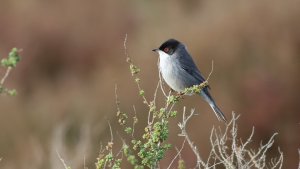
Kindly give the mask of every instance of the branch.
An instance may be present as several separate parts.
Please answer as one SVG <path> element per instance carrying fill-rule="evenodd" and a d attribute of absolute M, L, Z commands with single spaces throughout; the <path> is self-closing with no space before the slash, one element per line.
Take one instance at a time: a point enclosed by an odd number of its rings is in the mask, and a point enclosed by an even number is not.
<path fill-rule="evenodd" d="M 181 146 L 180 151 L 179 149 L 178 151 L 176 147 L 177 152 L 177 153 L 173 159 L 172 160 L 167 169 L 170 169 L 172 165 L 178 156 L 179 156 L 183 149 L 186 141 L 186 140 L 185 138 Z"/>
<path fill-rule="evenodd" d="M 201 164 L 202 166 L 206 166 L 205 162 L 201 159 L 200 154 L 196 146 L 194 146 L 194 144 L 191 140 L 186 130 L 186 127 L 187 123 L 194 114 L 195 116 L 195 111 L 196 110 L 192 109 L 190 114 L 186 117 L 186 110 L 184 106 L 183 114 L 183 118 L 182 122 L 178 124 L 178 125 L 181 130 L 181 134 L 178 135 L 181 136 L 185 137 L 186 140 L 191 148 L 197 159 L 197 163 L 196 167 L 201 168 Z"/>
<path fill-rule="evenodd" d="M 66 164 L 64 160 L 60 155 L 57 150 L 56 152 L 58 157 L 63 165 L 65 169 L 70 169 L 70 167 Z"/>
<path fill-rule="evenodd" d="M 12 67 L 8 67 L 6 70 L 5 74 L 2 78 L 0 84 L 0 86 L 3 86 L 4 83 L 9 74 L 12 69 Z"/>
<path fill-rule="evenodd" d="M 209 77 L 208 75 L 206 82 L 207 80 L 208 82 L 211 75 L 213 73 L 214 67 L 214 63 L 212 59 L 212 63 L 211 72 L 209 73 Z"/>

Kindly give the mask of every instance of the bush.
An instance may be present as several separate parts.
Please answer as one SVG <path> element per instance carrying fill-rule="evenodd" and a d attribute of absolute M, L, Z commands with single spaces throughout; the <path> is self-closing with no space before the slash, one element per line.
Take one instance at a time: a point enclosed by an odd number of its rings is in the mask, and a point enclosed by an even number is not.
<path fill-rule="evenodd" d="M 169 121 L 173 118 L 177 116 L 178 112 L 173 109 L 174 105 L 181 101 L 182 95 L 172 95 L 171 91 L 167 94 L 163 88 L 161 78 L 154 93 L 153 100 L 149 100 L 145 97 L 145 93 L 140 84 L 140 79 L 138 76 L 140 69 L 132 61 L 127 53 L 126 46 L 126 37 L 124 43 L 125 52 L 132 76 L 137 85 L 139 95 L 148 109 L 147 124 L 145 124 L 143 136 L 139 137 L 134 135 L 134 127 L 138 121 L 136 114 L 132 117 L 128 114 L 122 111 L 119 106 L 120 103 L 117 94 L 117 87 L 116 90 L 116 95 L 117 115 L 119 124 L 123 127 L 125 133 L 131 137 L 130 141 L 123 140 L 123 145 L 117 154 L 113 154 L 113 139 L 106 145 L 105 149 L 102 149 L 96 163 L 96 169 L 111 168 L 121 168 L 121 164 L 126 160 L 134 169 L 151 168 L 155 169 L 159 167 L 159 163 L 165 156 L 166 151 L 175 146 L 168 143 L 168 138 L 170 130 L 169 125 Z M 211 131 L 210 142 L 212 147 L 208 159 L 203 160 L 197 148 L 192 142 L 186 129 L 187 123 L 194 116 L 194 112 L 193 108 L 187 116 L 186 109 L 184 106 L 183 113 L 183 119 L 178 125 L 181 131 L 178 137 L 184 137 L 184 140 L 177 153 L 167 168 L 172 168 L 176 159 L 180 157 L 181 152 L 186 143 L 192 149 L 197 160 L 196 164 L 196 168 L 214 168 L 222 166 L 226 168 L 241 168 L 245 169 L 252 168 L 263 168 L 267 167 L 274 168 L 282 168 L 283 158 L 283 153 L 278 149 L 279 153 L 279 157 L 270 161 L 266 160 L 266 152 L 270 149 L 274 142 L 274 137 L 278 134 L 276 133 L 272 136 L 267 143 L 261 145 L 256 151 L 247 148 L 252 141 L 252 137 L 254 133 L 254 129 L 244 144 L 237 136 L 238 128 L 236 122 L 239 117 L 232 113 L 232 119 L 226 126 L 225 131 L 213 128 Z M 165 96 L 163 107 L 156 107 L 156 97 L 159 87 Z M 186 93 L 199 93 L 204 87 L 208 85 L 207 81 L 203 83 L 185 90 Z M 178 159 L 177 169 L 185 169 L 185 163 L 183 159 Z M 130 125 L 128 121 L 134 121 Z"/>

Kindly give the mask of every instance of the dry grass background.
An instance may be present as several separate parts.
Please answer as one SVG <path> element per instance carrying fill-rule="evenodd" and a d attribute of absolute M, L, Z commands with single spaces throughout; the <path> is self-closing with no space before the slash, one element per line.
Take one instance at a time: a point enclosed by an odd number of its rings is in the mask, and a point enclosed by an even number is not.
<path fill-rule="evenodd" d="M 82 168 L 85 159 L 85 165 L 92 169 L 99 150 L 101 141 L 105 143 L 109 140 L 109 131 L 106 119 L 110 120 L 115 131 L 119 130 L 115 121 L 114 88 L 116 82 L 119 87 L 119 95 L 123 109 L 131 111 L 133 103 L 139 112 L 143 112 L 144 107 L 136 96 L 137 90 L 131 79 L 124 56 L 123 45 L 124 35 L 128 33 L 128 51 L 133 59 L 142 69 L 141 75 L 147 96 L 151 96 L 158 80 L 157 56 L 150 50 L 160 45 L 164 40 L 172 37 L 184 41 L 204 75 L 208 75 L 213 59 L 215 64 L 214 72 L 210 80 L 213 96 L 228 117 L 232 110 L 241 115 L 239 123 L 240 135 L 249 135 L 253 126 L 256 126 L 256 134 L 253 142 L 259 146 L 258 140 L 267 140 L 275 132 L 279 132 L 275 144 L 280 147 L 284 154 L 284 168 L 295 168 L 298 164 L 298 149 L 300 145 L 299 83 L 300 53 L 300 20 L 299 1 L 290 0 L 284 1 L 277 0 L 227 1 L 190 0 L 186 1 L 140 1 L 136 0 L 126 1 L 74 1 L 0 0 L 0 56 L 4 57 L 12 47 L 23 48 L 22 61 L 12 73 L 7 82 L 8 85 L 17 89 L 19 93 L 16 97 L 0 96 L 0 146 L 1 168 L 9 169 L 16 168 L 64 168 L 57 157 L 56 150 L 74 168 Z M 186 97 L 178 107 L 180 111 L 183 105 L 196 108 L 200 115 L 191 120 L 188 130 L 203 156 L 207 156 L 210 130 L 215 125 L 220 125 L 207 105 L 197 97 Z M 171 143 L 180 144 L 182 140 L 175 138 L 178 131 L 174 120 L 171 139 Z M 183 157 L 191 161 L 190 167 L 194 166 L 194 158 L 187 158 L 193 153 L 188 148 L 183 150 Z M 165 161 L 167 165 L 176 151 L 170 151 Z M 276 147 L 273 153 L 277 153 Z"/>

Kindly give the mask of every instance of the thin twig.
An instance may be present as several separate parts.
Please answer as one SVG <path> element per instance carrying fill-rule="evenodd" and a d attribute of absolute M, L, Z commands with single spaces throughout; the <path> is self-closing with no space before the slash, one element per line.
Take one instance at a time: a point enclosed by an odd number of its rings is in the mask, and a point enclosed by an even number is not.
<path fill-rule="evenodd" d="M 127 35 L 126 33 L 124 40 L 124 55 L 125 53 L 127 63 L 128 63 L 133 66 L 136 66 L 132 63 L 131 59 L 128 54 L 127 49 L 126 42 L 127 44 Z M 141 96 L 143 99 L 143 103 L 147 105 L 149 107 L 151 106 L 149 102 L 144 95 L 141 95 Z M 140 85 L 138 81 L 136 84 L 137 84 L 138 89 L 139 93 L 141 91 L 143 91 L 143 90 Z M 135 78 L 135 80 L 139 77 L 134 74 L 131 75 Z"/>
<path fill-rule="evenodd" d="M 160 82 L 158 82 L 158 83 L 155 90 L 153 98 L 153 103 L 156 103 L 157 94 Z"/>
<path fill-rule="evenodd" d="M 267 150 L 272 146 L 274 142 L 274 137 L 279 133 L 274 133 L 266 144 L 261 146 L 258 151 L 254 154 L 253 154 L 250 152 L 248 152 L 248 153 L 251 158 L 247 164 L 245 165 L 247 166 L 251 163 L 252 163 L 257 167 L 261 167 L 258 163 L 263 160 L 264 160 L 266 156 L 265 155 Z M 259 157 L 259 159 L 255 159 L 258 157 Z"/>
<path fill-rule="evenodd" d="M 113 134 L 111 125 L 108 119 L 107 122 L 109 126 L 111 138 L 111 141 L 109 142 L 113 143 Z"/>
<path fill-rule="evenodd" d="M 123 44 L 124 46 L 124 53 L 127 58 L 128 56 L 126 43 L 127 43 L 127 34 L 126 32 Z"/>
<path fill-rule="evenodd" d="M 6 70 L 6 71 L 0 82 L 0 86 L 4 86 L 3 85 L 9 74 L 12 69 L 12 67 L 8 67 Z"/>
<path fill-rule="evenodd" d="M 83 157 L 83 169 L 87 169 L 86 165 L 85 154 Z"/>
<path fill-rule="evenodd" d="M 224 163 L 224 161 L 219 155 L 216 150 L 217 145 L 219 144 L 218 137 L 214 139 L 213 137 L 214 137 L 216 131 L 214 127 L 211 131 L 210 140 L 210 142 L 212 146 L 212 150 L 211 150 L 213 153 L 216 159 L 217 159 L 223 163 Z"/>
<path fill-rule="evenodd" d="M 252 141 L 252 138 L 254 134 L 255 129 L 253 125 L 252 130 L 252 131 L 246 142 L 243 144 L 242 149 L 243 151 L 247 145 Z"/>
<path fill-rule="evenodd" d="M 192 109 L 190 114 L 186 117 L 186 109 L 184 106 L 183 114 L 183 118 L 182 122 L 178 124 L 178 125 L 181 130 L 181 134 L 178 136 L 184 136 L 192 150 L 195 155 L 197 159 L 197 163 L 196 167 L 201 168 L 201 165 L 206 166 L 206 165 L 201 158 L 198 150 L 196 146 L 194 146 L 194 143 L 193 143 L 188 135 L 187 130 L 186 132 L 186 127 L 187 123 L 192 116 L 194 115 L 195 111 L 196 110 Z"/>
<path fill-rule="evenodd" d="M 214 130 L 214 126 L 213 126 L 210 136 L 211 145 L 212 147 L 209 154 L 206 164 L 210 164 L 209 163 L 213 155 L 213 150 L 215 146 L 215 145 L 212 141 L 212 133 Z"/>
<path fill-rule="evenodd" d="M 125 144 L 126 146 L 126 143 L 124 139 L 122 137 L 118 131 L 117 134 L 122 142 L 122 146 L 119 151 L 116 155 L 117 158 L 121 153 L 121 157 L 122 159 L 124 154 L 123 153 L 123 148 Z"/>
<path fill-rule="evenodd" d="M 178 151 L 176 147 L 177 153 L 173 159 L 172 160 L 167 169 L 170 169 L 172 165 L 176 159 L 181 153 L 184 147 L 186 140 L 185 138 L 181 146 L 180 151 L 179 149 Z"/>
<path fill-rule="evenodd" d="M 298 169 L 300 169 L 300 149 L 298 149 L 299 157 L 299 162 Z"/>
<path fill-rule="evenodd" d="M 58 157 L 62 163 L 65 169 L 69 169 L 69 167 L 65 162 L 64 160 L 60 155 L 56 149 L 56 152 L 58 156 Z"/>
<path fill-rule="evenodd" d="M 120 110 L 120 103 L 117 92 L 118 87 L 117 89 L 117 84 L 115 84 L 115 100 L 118 112 L 122 112 Z"/>
<path fill-rule="evenodd" d="M 280 154 L 279 158 L 275 164 L 274 163 L 272 169 L 275 169 L 279 164 L 279 167 L 277 168 L 281 169 L 283 164 L 283 153 L 280 149 L 279 147 L 278 150 Z M 300 157 L 299 160 L 299 165 L 298 169 L 300 169 Z"/>
<path fill-rule="evenodd" d="M 135 106 L 133 105 L 134 114 L 135 114 L 133 119 L 132 132 L 132 137 L 134 137 L 135 127 L 136 121 L 135 123 L 135 118 L 137 118 L 137 115 Z"/>
<path fill-rule="evenodd" d="M 209 79 L 212 73 L 213 73 L 214 67 L 214 63 L 212 59 L 211 73 L 210 71 L 209 75 L 210 76 L 208 76 L 206 81 L 209 81 Z"/>

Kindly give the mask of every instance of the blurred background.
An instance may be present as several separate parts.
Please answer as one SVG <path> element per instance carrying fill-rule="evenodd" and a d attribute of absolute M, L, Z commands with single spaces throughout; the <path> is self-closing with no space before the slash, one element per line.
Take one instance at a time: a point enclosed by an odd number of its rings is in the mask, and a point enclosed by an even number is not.
<path fill-rule="evenodd" d="M 107 121 L 110 121 L 114 132 L 114 139 L 117 143 L 121 138 L 117 135 L 123 130 L 117 124 L 114 86 L 118 84 L 118 95 L 121 102 L 121 109 L 126 112 L 132 112 L 134 104 L 140 119 L 138 130 L 142 131 L 145 121 L 145 107 L 137 94 L 137 88 L 131 77 L 124 53 L 123 41 L 126 33 L 128 34 L 127 49 L 134 62 L 142 69 L 140 76 L 147 97 L 152 98 L 158 80 L 157 61 L 159 56 L 151 51 L 169 38 L 175 38 L 185 43 L 204 76 L 208 75 L 211 69 L 211 61 L 214 60 L 214 71 L 210 79 L 213 97 L 229 119 L 232 111 L 241 115 L 239 121 L 239 136 L 245 140 L 255 126 L 255 134 L 251 148 L 258 148 L 261 139 L 265 143 L 276 132 L 275 142 L 269 157 L 278 157 L 278 145 L 284 154 L 284 168 L 295 168 L 298 164 L 298 148 L 300 148 L 300 75 L 300 1 L 286 0 L 219 1 L 215 0 L 158 1 L 120 0 L 113 1 L 105 0 L 74 1 L 68 0 L 53 1 L 47 0 L 0 0 L 0 57 L 4 58 L 13 47 L 23 48 L 22 61 L 12 72 L 6 82 L 6 86 L 17 89 L 18 93 L 17 97 L 0 96 L 0 168 L 9 169 L 19 168 L 30 169 L 54 169 L 63 168 L 57 153 L 74 169 L 86 167 L 93 168 L 102 142 L 104 146 L 110 139 L 109 129 Z M 176 108 L 180 113 L 185 104 L 187 109 L 196 108 L 198 115 L 191 120 L 188 127 L 189 132 L 204 159 L 206 158 L 210 149 L 209 138 L 212 126 L 224 126 L 223 122 L 218 122 L 211 109 L 199 96 L 186 97 Z M 170 143 L 180 146 L 183 140 L 177 136 L 179 131 L 177 125 L 181 117 L 181 113 L 171 124 Z M 195 158 L 187 145 L 182 154 L 189 168 L 195 166 Z M 173 149 L 167 152 L 167 158 L 161 162 L 162 169 L 166 167 L 177 151 Z M 5 72 L 0 68 L 1 77 Z"/>

